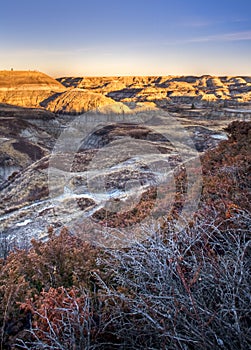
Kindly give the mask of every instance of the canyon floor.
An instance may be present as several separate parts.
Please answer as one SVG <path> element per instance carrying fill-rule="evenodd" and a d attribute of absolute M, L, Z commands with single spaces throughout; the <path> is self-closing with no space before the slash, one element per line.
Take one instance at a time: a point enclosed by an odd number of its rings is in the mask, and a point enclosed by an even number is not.
<path fill-rule="evenodd" d="M 89 239 L 96 241 L 101 227 L 106 224 L 105 217 L 108 212 L 118 216 L 122 213 L 131 212 L 137 207 L 140 212 L 151 197 L 151 193 L 155 191 L 155 209 L 146 212 L 142 219 L 155 217 L 161 208 L 156 203 L 162 195 L 163 186 L 170 189 L 169 197 L 175 197 L 177 193 L 177 183 L 174 175 L 183 169 L 187 172 L 187 184 L 192 188 L 193 180 L 189 178 L 189 167 L 200 167 L 200 156 L 229 137 L 225 129 L 233 120 L 246 121 L 251 120 L 251 77 L 174 76 L 158 77 L 64 77 L 56 80 L 42 73 L 29 71 L 17 72 L 0 71 L 0 216 L 1 240 L 21 244 L 28 243 L 31 238 L 47 238 L 48 226 L 58 230 L 67 225 L 73 233 L 81 227 L 92 227 Z M 190 196 L 188 187 L 187 194 L 190 201 L 195 200 Z"/>

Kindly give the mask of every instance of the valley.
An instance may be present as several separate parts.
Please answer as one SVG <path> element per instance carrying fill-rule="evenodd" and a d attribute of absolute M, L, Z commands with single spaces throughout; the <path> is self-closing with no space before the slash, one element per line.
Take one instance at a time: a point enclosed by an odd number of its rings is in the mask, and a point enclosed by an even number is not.
<path fill-rule="evenodd" d="M 177 177 L 179 172 L 185 169 L 186 175 L 186 191 L 187 201 L 198 203 L 202 178 L 200 157 L 206 151 L 214 148 L 223 140 L 228 140 L 228 134 L 225 129 L 233 120 L 246 121 L 251 120 L 251 77 L 170 76 L 162 77 L 66 77 L 56 80 L 39 72 L 30 72 L 0 71 L 0 78 L 0 222 L 2 239 L 21 245 L 33 238 L 46 239 L 48 227 L 52 227 L 59 232 L 62 227 L 67 226 L 74 232 L 78 232 L 80 227 L 88 227 L 90 234 L 86 239 L 97 239 L 97 232 L 108 225 L 112 230 L 117 225 L 124 228 L 128 225 L 120 221 L 116 225 L 107 220 L 107 216 L 124 216 L 136 209 L 142 212 L 149 199 L 149 193 L 155 192 L 155 207 L 144 214 L 139 222 L 168 214 L 172 204 L 164 210 L 160 210 L 159 199 L 166 195 L 167 187 L 170 204 L 177 195 Z M 188 191 L 195 186 L 199 187 L 192 198 Z M 195 180 L 190 172 L 196 168 L 199 173 Z M 133 222 L 130 216 L 126 219 L 130 228 Z"/>

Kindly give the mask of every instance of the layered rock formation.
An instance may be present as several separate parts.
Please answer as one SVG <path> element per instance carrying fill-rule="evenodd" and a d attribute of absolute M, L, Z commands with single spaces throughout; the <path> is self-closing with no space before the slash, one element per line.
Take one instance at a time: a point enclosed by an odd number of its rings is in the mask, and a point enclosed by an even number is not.
<path fill-rule="evenodd" d="M 65 88 L 56 80 L 42 73 L 33 71 L 0 71 L 0 102 L 5 103 L 26 107 L 39 107 L 41 102 L 46 99 L 53 95 L 57 92 L 64 91 Z"/>
<path fill-rule="evenodd" d="M 76 87 L 102 93 L 112 98 L 117 101 L 157 101 L 165 99 L 166 102 L 185 103 L 201 102 L 202 103 L 220 101 L 228 101 L 242 103 L 251 101 L 251 77 L 214 77 L 206 75 L 201 77 L 193 76 L 172 76 L 138 77 L 111 77 L 61 78 L 57 80 L 67 87 Z"/>
<path fill-rule="evenodd" d="M 151 102 L 155 103 L 158 107 L 168 107 L 173 104 L 185 103 L 186 104 L 196 104 L 200 106 L 215 104 L 226 107 L 235 104 L 246 104 L 251 102 L 251 77 L 216 77 L 205 75 L 200 77 L 194 76 L 184 76 L 122 77 L 66 77 L 56 80 L 40 72 L 10 71 L 0 71 L 0 102 L 17 105 L 25 107 L 35 107 L 44 108 L 56 113 L 71 114 L 79 114 L 94 109 L 114 104 L 112 112 L 119 113 L 128 113 L 127 108 L 121 104 L 116 105 L 116 102 L 128 103 Z M 107 112 L 110 112 L 109 107 Z"/>
<path fill-rule="evenodd" d="M 76 84 L 70 79 L 73 85 L 67 86 L 67 81 L 65 86 L 56 80 L 42 73 L 33 71 L 0 71 L 0 102 L 23 107 L 43 108 L 56 113 L 74 115 L 84 113 L 84 112 L 99 108 L 103 108 L 103 112 L 111 113 L 125 113 L 130 110 L 122 103 L 117 103 L 112 99 L 106 96 L 102 92 L 86 90 L 78 87 L 74 88 Z M 122 88 L 120 86 L 114 85 L 110 82 L 114 89 Z"/>
<path fill-rule="evenodd" d="M 38 109 L 17 107 L 15 106 L 0 104 L 0 185 L 6 181 L 12 176 L 21 171 L 34 162 L 47 155 L 53 146 L 55 139 L 59 134 L 61 126 L 55 115 L 47 111 Z"/>
<path fill-rule="evenodd" d="M 55 113 L 68 114 L 68 115 L 75 114 L 81 114 L 91 110 L 95 110 L 101 107 L 103 111 L 119 113 L 125 113 L 131 110 L 123 104 L 118 102 L 116 103 L 112 99 L 105 96 L 99 93 L 91 92 L 77 88 L 75 89 L 71 89 L 59 95 L 54 99 L 52 99 L 46 103 L 44 102 L 43 104 L 45 108 Z"/>
<path fill-rule="evenodd" d="M 23 90 L 58 90 L 62 89 L 62 85 L 58 81 L 43 73 L 35 71 L 0 71 L 0 78 L 1 76 L 0 87 L 1 91 L 8 90 L 18 90 L 16 89 Z"/>

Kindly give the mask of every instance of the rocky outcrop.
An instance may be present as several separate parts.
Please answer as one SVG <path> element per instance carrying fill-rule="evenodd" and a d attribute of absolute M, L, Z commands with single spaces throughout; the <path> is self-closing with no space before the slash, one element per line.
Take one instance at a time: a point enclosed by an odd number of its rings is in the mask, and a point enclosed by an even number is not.
<path fill-rule="evenodd" d="M 28 130 L 24 131 L 24 127 L 27 123 L 39 128 L 40 135 L 42 130 L 47 133 L 51 136 L 57 136 L 61 126 L 55 114 L 45 110 L 36 108 L 22 108 L 17 106 L 6 104 L 0 104 L 0 113 L 1 123 L 5 123 L 5 125 L 2 129 L 2 131 L 9 135 L 13 132 L 15 136 L 17 132 L 18 133 L 23 133 L 23 136 L 28 133 Z M 23 124 L 23 128 L 20 124 L 21 121 Z M 11 126 L 8 126 L 7 123 L 11 124 Z M 8 129 L 8 133 L 6 130 L 7 125 Z M 19 123 L 17 128 L 16 123 Z M 1 125 L 0 129 L 1 130 Z"/>
<path fill-rule="evenodd" d="M 54 142 L 60 131 L 61 126 L 54 114 L 44 110 L 23 108 L 14 106 L 0 104 L 0 185 L 4 183 L 19 172 L 23 170 L 34 162 L 45 156 L 53 146 Z"/>
<path fill-rule="evenodd" d="M 48 154 L 48 150 L 32 142 L 21 139 L 5 139 L 0 137 L 0 148 L 1 152 L 0 157 L 0 186 L 31 164 L 37 160 Z"/>
<path fill-rule="evenodd" d="M 166 140 L 165 140 L 164 136 L 155 132 L 149 128 L 143 126 L 143 125 L 132 124 L 126 123 L 128 124 L 110 124 L 96 131 L 89 136 L 82 144 L 78 150 L 94 149 L 101 148 L 115 141 L 120 140 L 124 138 L 129 138 L 139 140 L 144 140 L 161 142 L 161 147 L 163 148 L 171 144 Z"/>
<path fill-rule="evenodd" d="M 105 111 L 109 112 L 113 111 L 116 113 L 125 113 L 130 111 L 128 107 L 121 103 L 115 103 L 112 99 L 105 96 L 99 93 L 91 92 L 77 88 L 66 91 L 61 94 L 53 100 L 49 101 L 45 106 L 45 108 L 55 113 L 74 115 L 81 114 L 85 112 L 94 110 L 102 108 L 103 113 Z"/>
<path fill-rule="evenodd" d="M 30 204 L 34 202 L 48 197 L 49 190 L 48 189 L 48 179 L 47 175 L 48 161 L 48 156 L 39 161 L 35 162 L 28 167 L 21 173 L 16 174 L 15 177 L 9 179 L 8 184 L 2 189 L 1 194 L 1 200 L 0 213 L 4 213 L 13 211 Z"/>

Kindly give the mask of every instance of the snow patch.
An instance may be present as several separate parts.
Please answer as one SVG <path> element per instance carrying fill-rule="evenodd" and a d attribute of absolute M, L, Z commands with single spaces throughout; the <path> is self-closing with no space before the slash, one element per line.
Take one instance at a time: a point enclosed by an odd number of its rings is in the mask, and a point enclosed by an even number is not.
<path fill-rule="evenodd" d="M 24 221 L 16 224 L 16 227 L 26 226 L 27 224 L 31 223 L 31 220 L 29 219 L 27 219 Z"/>
<path fill-rule="evenodd" d="M 227 135 L 221 134 L 214 134 L 216 135 L 212 135 L 212 138 L 220 140 L 228 140 L 228 139 Z"/>

